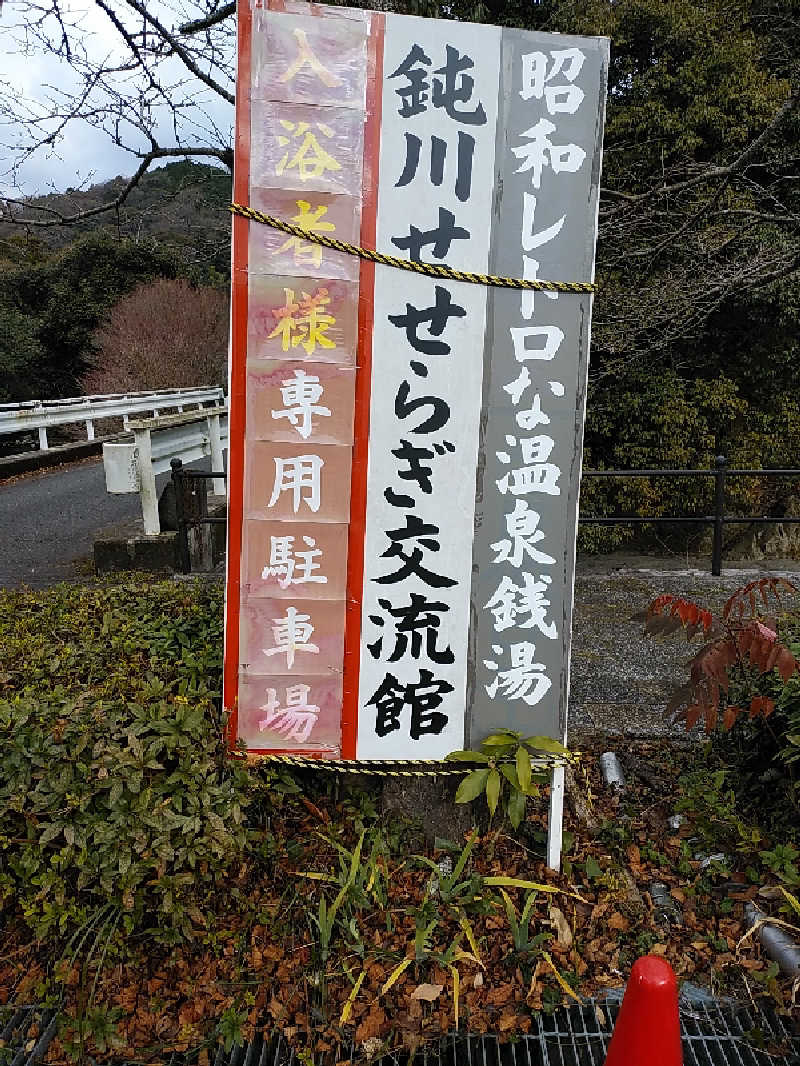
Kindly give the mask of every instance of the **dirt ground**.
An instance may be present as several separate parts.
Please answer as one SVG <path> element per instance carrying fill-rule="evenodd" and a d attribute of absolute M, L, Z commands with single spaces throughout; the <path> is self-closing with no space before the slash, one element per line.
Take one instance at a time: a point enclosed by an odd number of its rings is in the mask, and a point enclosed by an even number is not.
<path fill-rule="evenodd" d="M 657 737 L 676 732 L 664 719 L 663 712 L 671 693 L 686 680 L 686 663 L 691 653 L 680 633 L 661 641 L 645 636 L 642 624 L 630 621 L 632 615 L 644 609 L 659 594 L 670 593 L 694 600 L 716 611 L 738 587 L 770 573 L 787 577 L 800 585 L 800 563 L 795 560 L 773 560 L 762 563 L 743 562 L 724 567 L 721 577 L 711 577 L 708 559 L 686 560 L 618 554 L 579 558 L 576 576 L 571 668 L 570 729 L 598 731 L 635 737 Z"/>

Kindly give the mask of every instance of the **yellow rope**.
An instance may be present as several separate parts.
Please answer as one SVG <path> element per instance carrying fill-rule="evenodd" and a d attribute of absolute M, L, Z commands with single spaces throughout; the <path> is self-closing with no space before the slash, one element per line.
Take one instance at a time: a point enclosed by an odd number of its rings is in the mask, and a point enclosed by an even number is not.
<path fill-rule="evenodd" d="M 487 764 L 462 764 L 458 766 L 432 760 L 388 760 L 384 763 L 380 760 L 349 760 L 319 759 L 288 755 L 251 755 L 247 756 L 248 761 L 262 763 L 277 763 L 298 769 L 322 769 L 339 773 L 378 776 L 413 777 L 428 776 L 447 776 L 468 774 L 477 769 L 485 769 Z M 548 770 L 564 762 L 563 758 L 553 757 L 542 759 L 531 759 L 532 769 L 541 771 Z"/>
<path fill-rule="evenodd" d="M 229 208 L 232 213 L 279 230 L 292 236 L 318 244 L 336 251 L 376 263 L 432 277 L 504 288 L 577 294 L 595 293 L 597 287 L 593 283 L 519 279 L 495 276 L 457 270 L 444 264 L 420 263 L 392 256 L 341 241 L 335 238 L 320 234 L 237 203 L 232 203 Z"/>

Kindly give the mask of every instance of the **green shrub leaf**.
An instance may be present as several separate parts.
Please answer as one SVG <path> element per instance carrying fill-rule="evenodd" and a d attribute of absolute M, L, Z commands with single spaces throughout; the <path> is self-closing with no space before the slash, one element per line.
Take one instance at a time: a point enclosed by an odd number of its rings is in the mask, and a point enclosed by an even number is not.
<path fill-rule="evenodd" d="M 490 771 L 487 769 L 481 769 L 472 772 L 460 783 L 455 796 L 455 802 L 460 804 L 469 802 L 473 800 L 482 793 L 486 784 Z"/>

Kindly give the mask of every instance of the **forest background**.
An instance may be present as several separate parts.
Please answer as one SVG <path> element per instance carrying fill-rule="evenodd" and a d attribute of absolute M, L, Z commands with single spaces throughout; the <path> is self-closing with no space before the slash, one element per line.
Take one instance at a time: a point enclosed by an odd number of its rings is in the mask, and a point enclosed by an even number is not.
<path fill-rule="evenodd" d="M 584 462 L 586 468 L 710 468 L 720 452 L 736 467 L 797 467 L 800 450 L 800 0 L 487 0 L 456 0 L 443 6 L 429 0 L 384 0 L 373 5 L 409 13 L 611 38 L 611 54 Z M 91 188 L 0 202 L 0 402 L 77 394 L 224 382 L 227 347 L 231 179 L 229 134 L 213 125 L 207 135 L 163 143 L 152 114 L 157 94 L 184 108 L 162 78 L 165 56 L 182 63 L 185 77 L 226 101 L 233 99 L 232 42 L 235 31 L 235 4 L 201 3 L 184 9 L 192 17 L 170 30 L 141 0 L 94 0 L 116 27 L 138 81 L 124 89 L 77 45 L 75 29 L 54 2 L 16 4 L 25 47 L 59 56 L 103 97 L 61 97 L 48 116 L 63 119 L 61 136 L 69 136 L 70 123 L 91 122 L 131 149 L 137 172 Z M 584 514 L 708 514 L 710 485 L 666 478 L 586 481 L 581 501 Z M 729 508 L 739 513 L 795 513 L 797 485 L 731 482 Z M 8 93 L 0 107 L 0 126 L 25 131 L 12 147 L 20 161 L 53 143 L 45 109 L 25 111 Z M 582 533 L 583 548 L 606 551 L 633 536 L 629 527 L 594 528 Z"/>

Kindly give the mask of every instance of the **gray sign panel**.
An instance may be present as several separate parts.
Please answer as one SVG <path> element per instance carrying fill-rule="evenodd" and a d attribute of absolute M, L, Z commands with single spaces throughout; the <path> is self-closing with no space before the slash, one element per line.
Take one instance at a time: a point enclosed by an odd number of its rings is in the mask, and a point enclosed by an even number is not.
<path fill-rule="evenodd" d="M 468 737 L 471 747 L 499 727 L 565 740 L 577 514 L 590 334 L 591 296 L 535 293 L 493 288 L 489 300 L 474 547 L 468 721 Z M 609 41 L 507 30 L 503 32 L 497 147 L 495 216 L 489 270 L 494 275 L 570 281 L 593 281 Z"/>

